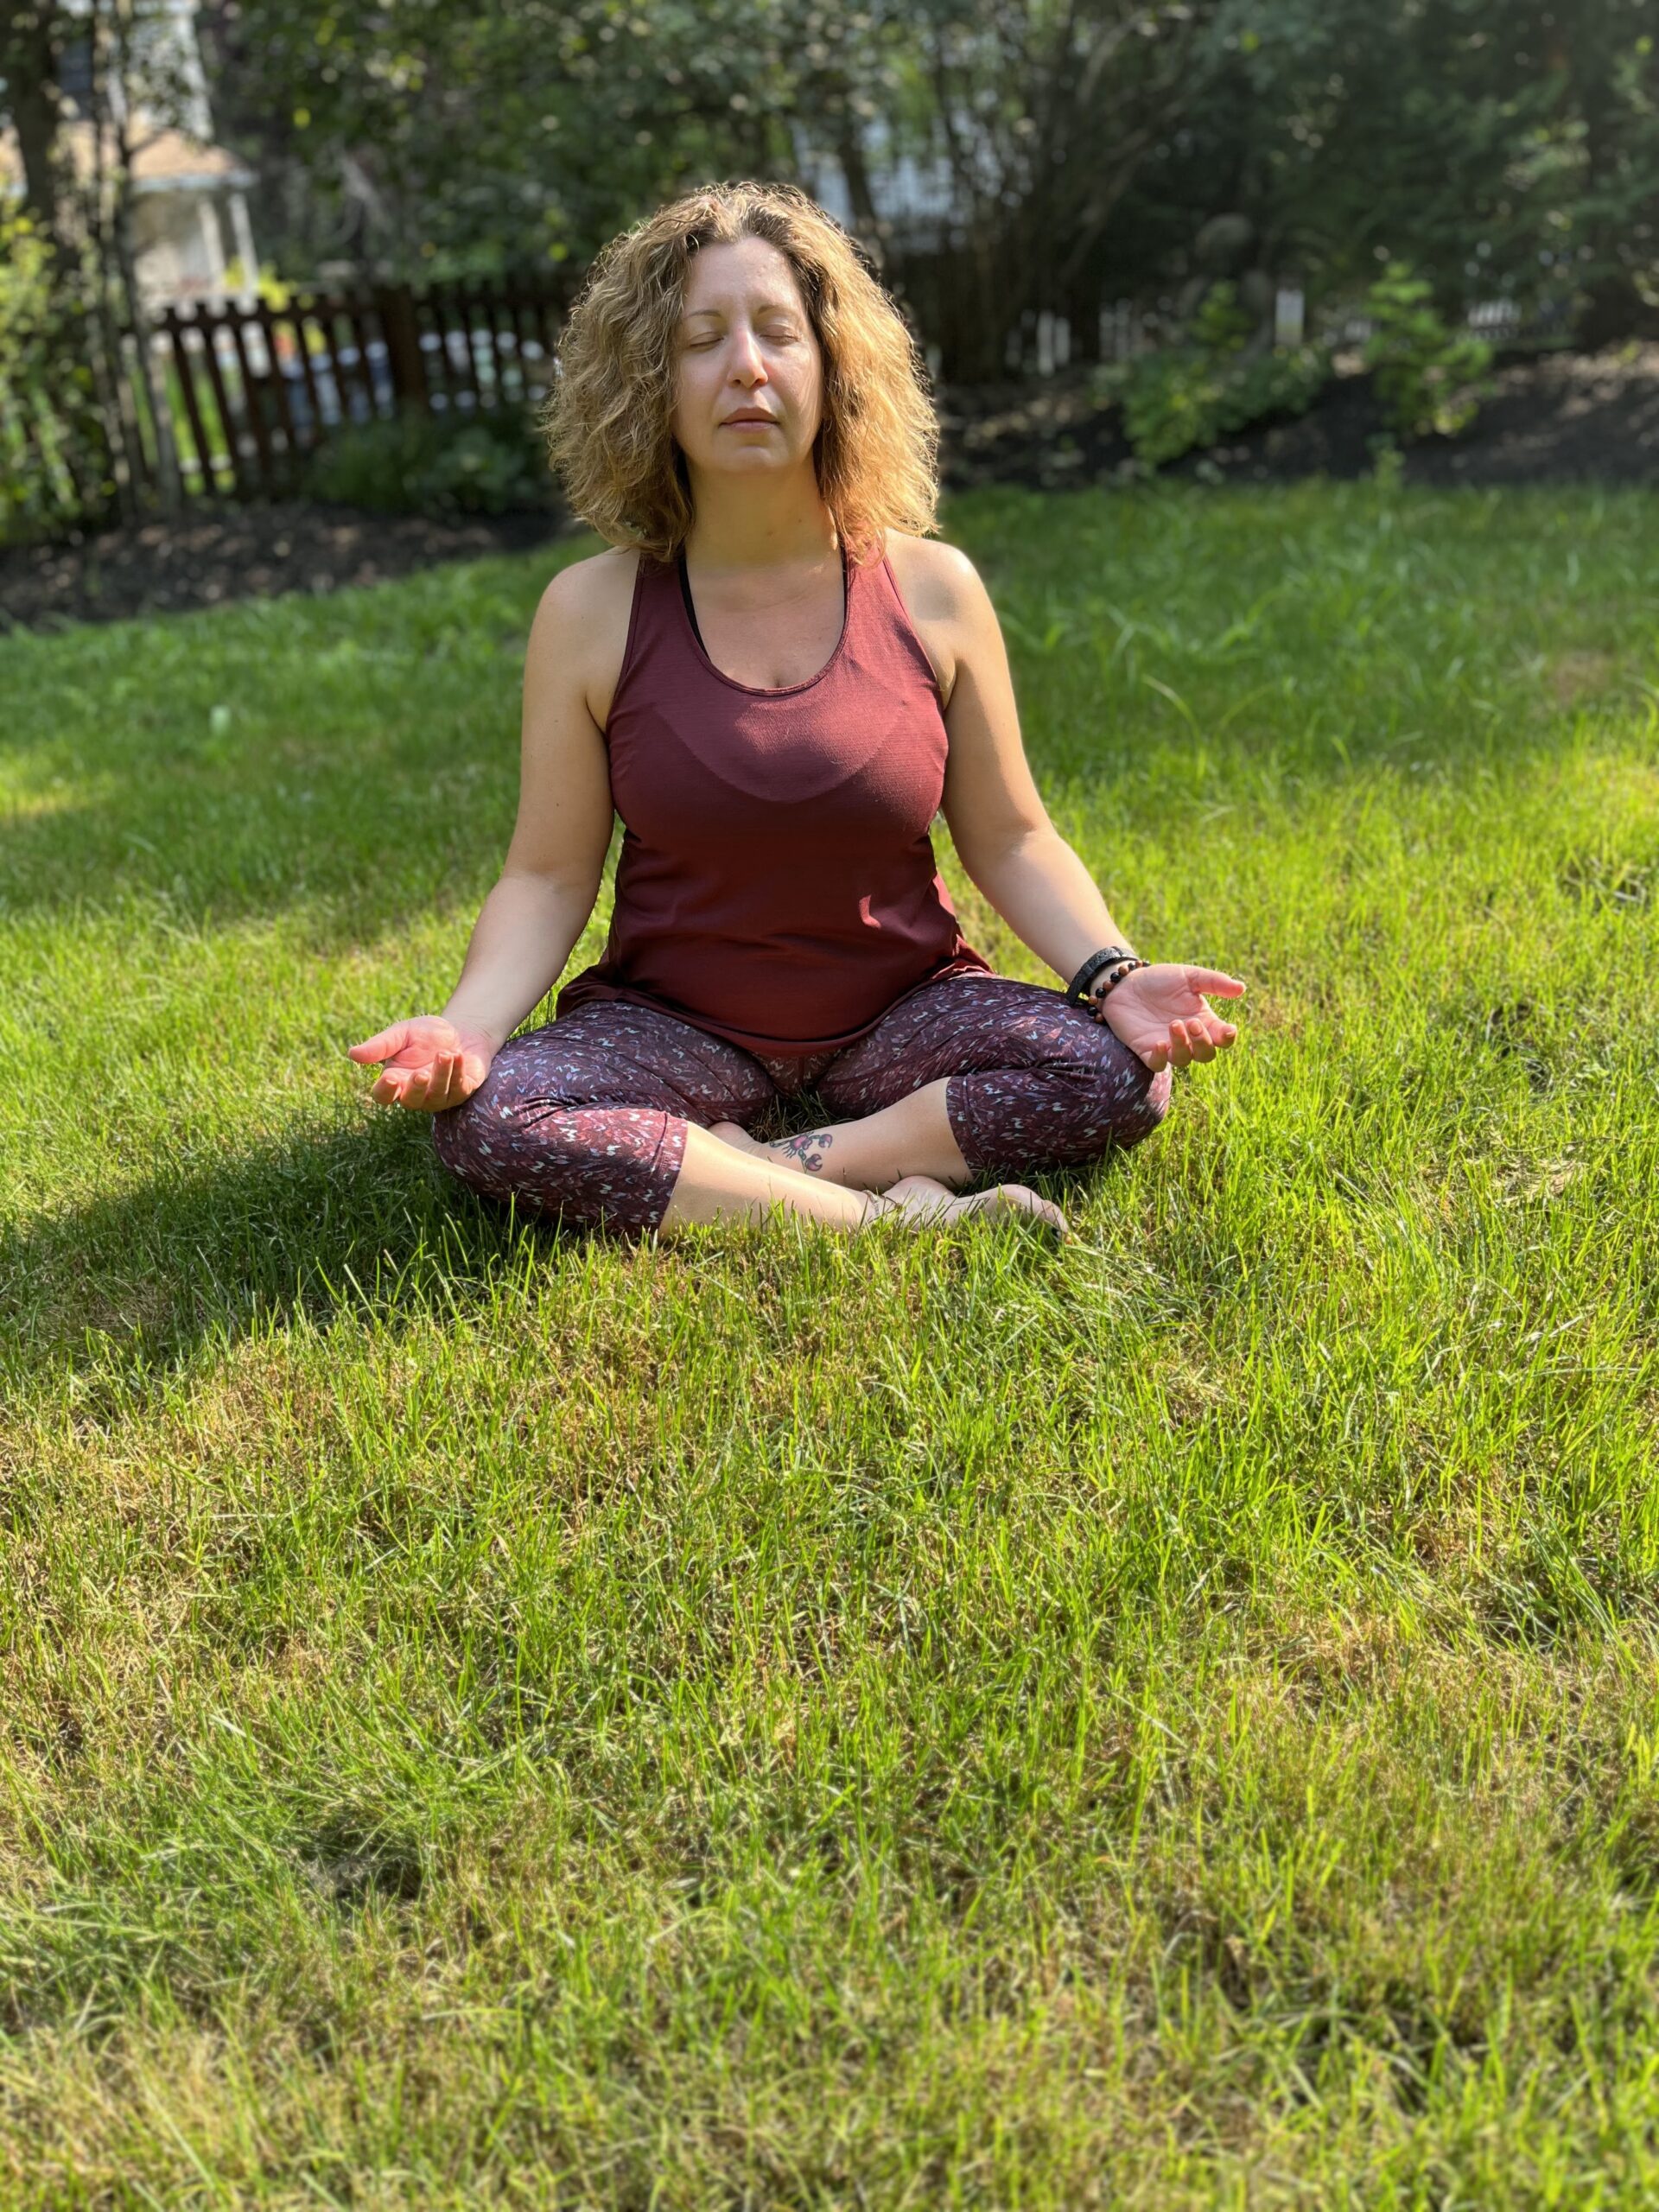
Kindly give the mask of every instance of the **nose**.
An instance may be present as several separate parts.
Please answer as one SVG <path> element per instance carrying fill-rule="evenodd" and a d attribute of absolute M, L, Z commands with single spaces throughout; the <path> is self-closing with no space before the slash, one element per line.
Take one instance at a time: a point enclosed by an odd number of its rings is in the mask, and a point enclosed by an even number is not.
<path fill-rule="evenodd" d="M 766 372 L 763 356 L 752 332 L 746 326 L 741 326 L 734 332 L 730 372 L 734 380 L 749 387 L 766 380 Z"/>

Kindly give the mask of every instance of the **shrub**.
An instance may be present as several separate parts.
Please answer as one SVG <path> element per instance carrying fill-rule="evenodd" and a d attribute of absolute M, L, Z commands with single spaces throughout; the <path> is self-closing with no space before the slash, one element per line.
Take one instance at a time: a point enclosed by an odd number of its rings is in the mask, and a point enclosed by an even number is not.
<path fill-rule="evenodd" d="M 1231 283 L 1218 283 L 1202 302 L 1185 343 L 1166 346 L 1101 372 L 1096 388 L 1122 404 L 1125 434 L 1137 459 L 1156 467 L 1272 417 L 1302 414 L 1310 406 L 1331 373 L 1328 353 L 1316 346 L 1255 354 L 1243 353 L 1252 321 L 1238 306 Z"/>
<path fill-rule="evenodd" d="M 441 418 L 410 412 L 391 419 L 346 428 L 330 438 L 314 456 L 307 471 L 306 489 L 311 497 L 391 513 L 423 513 L 442 518 L 465 514 L 494 514 L 549 505 L 551 484 L 530 423 L 511 410 Z"/>
<path fill-rule="evenodd" d="M 94 384 L 85 307 L 71 276 L 56 264 L 48 237 L 26 213 L 0 214 L 0 542 L 27 541 L 72 518 L 96 519 L 113 493 L 107 445 Z"/>
<path fill-rule="evenodd" d="M 1374 372 L 1376 393 L 1389 426 L 1402 436 L 1454 435 L 1467 428 L 1495 387 L 1485 373 L 1493 359 L 1491 345 L 1470 334 L 1451 332 L 1432 304 L 1432 287 L 1404 262 L 1391 262 L 1367 294 L 1363 311 L 1374 327 L 1363 357 Z"/>

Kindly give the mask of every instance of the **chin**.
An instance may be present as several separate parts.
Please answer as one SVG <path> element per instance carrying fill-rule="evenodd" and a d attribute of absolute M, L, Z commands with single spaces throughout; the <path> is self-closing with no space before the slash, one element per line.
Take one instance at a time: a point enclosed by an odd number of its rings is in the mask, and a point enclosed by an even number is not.
<path fill-rule="evenodd" d="M 732 474 L 776 473 L 786 470 L 793 465 L 795 456 L 765 451 L 757 448 L 728 454 L 712 460 L 705 465 L 712 474 Z"/>

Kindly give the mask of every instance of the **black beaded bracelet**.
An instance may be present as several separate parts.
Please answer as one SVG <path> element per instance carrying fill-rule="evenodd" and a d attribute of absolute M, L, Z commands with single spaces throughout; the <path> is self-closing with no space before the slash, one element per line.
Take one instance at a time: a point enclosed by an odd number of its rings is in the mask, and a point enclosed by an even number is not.
<path fill-rule="evenodd" d="M 1097 1009 L 1103 1007 L 1106 1000 L 1115 989 L 1132 974 L 1141 969 L 1149 967 L 1152 963 L 1142 957 L 1135 956 L 1120 963 L 1109 972 L 1103 987 L 1089 994 L 1089 1001 Z"/>
<path fill-rule="evenodd" d="M 1065 995 L 1068 1001 L 1083 1007 L 1090 1002 L 1089 986 L 1103 969 L 1118 965 L 1122 972 L 1113 977 L 1108 990 L 1124 976 L 1137 968 L 1151 964 L 1125 946 L 1112 946 L 1096 952 L 1082 964 L 1068 987 Z"/>

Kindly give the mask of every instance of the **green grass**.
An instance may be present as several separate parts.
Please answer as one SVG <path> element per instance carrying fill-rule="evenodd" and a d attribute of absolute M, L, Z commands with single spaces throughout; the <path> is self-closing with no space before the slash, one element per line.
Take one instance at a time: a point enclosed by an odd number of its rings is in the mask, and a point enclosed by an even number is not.
<path fill-rule="evenodd" d="M 1141 945 L 1247 976 L 1240 1049 L 1186 1078 L 1158 1137 L 1094 1177 L 1052 1179 L 1079 1236 L 1054 1255 L 1005 1224 L 928 1236 L 715 1230 L 654 1249 L 585 1243 L 488 1212 L 440 1177 L 421 1124 L 368 1108 L 346 1042 L 444 994 L 511 826 L 521 646 L 550 557 L 490 562 L 364 593 L 0 643 L 0 2201 L 9 2206 L 1609 2206 L 1659 2200 L 1659 1520 L 1654 1493 L 1659 512 L 1643 493 L 1428 493 L 1318 485 L 1258 493 L 975 494 L 949 515 L 1003 610 L 1032 756 L 1052 805 Z M 971 931 L 1000 966 L 1039 976 L 947 858 Z"/>

